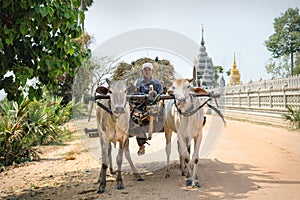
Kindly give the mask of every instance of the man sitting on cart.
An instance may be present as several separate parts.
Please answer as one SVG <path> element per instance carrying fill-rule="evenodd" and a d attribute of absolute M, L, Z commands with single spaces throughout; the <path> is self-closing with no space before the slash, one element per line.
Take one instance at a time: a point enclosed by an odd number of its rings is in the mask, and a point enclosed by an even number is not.
<path fill-rule="evenodd" d="M 160 81 L 152 77 L 153 75 L 153 65 L 150 63 L 145 63 L 142 65 L 142 69 L 143 77 L 140 78 L 135 81 L 135 85 L 138 91 L 138 94 L 149 94 L 150 88 L 154 90 L 157 94 L 161 94 L 163 93 L 163 89 L 162 85 Z M 140 133 L 138 133 L 136 134 L 137 142 L 139 146 L 138 155 L 142 155 L 145 154 L 145 144 L 147 140 L 146 133 L 144 132 Z"/>

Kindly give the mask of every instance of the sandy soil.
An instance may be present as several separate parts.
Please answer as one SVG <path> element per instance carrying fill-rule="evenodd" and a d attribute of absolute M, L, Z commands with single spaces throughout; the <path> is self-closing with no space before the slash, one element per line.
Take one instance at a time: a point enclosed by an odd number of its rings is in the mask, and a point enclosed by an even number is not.
<path fill-rule="evenodd" d="M 172 150 L 172 159 L 171 178 L 165 178 L 165 158 L 163 134 L 157 137 L 160 143 L 155 145 L 155 137 L 146 148 L 146 155 L 141 157 L 135 156 L 137 148 L 135 138 L 131 139 L 132 159 L 145 180 L 141 182 L 137 182 L 132 174 L 127 170 L 126 163 L 124 158 L 125 171 L 123 174 L 125 190 L 116 190 L 115 175 L 109 175 L 105 194 L 96 194 L 98 176 L 100 168 L 99 154 L 99 149 L 95 142 L 89 142 L 90 146 L 86 145 L 87 138 L 70 142 L 64 146 L 53 146 L 43 147 L 42 161 L 32 162 L 12 167 L 0 174 L 0 199 L 105 199 L 170 199 L 174 200 L 185 199 L 268 199 L 300 199 L 300 133 L 278 128 L 236 121 L 227 120 L 227 127 L 221 129 L 221 136 L 214 148 L 208 156 L 202 158 L 199 165 L 199 178 L 202 188 L 185 187 L 185 179 L 180 174 L 176 151 Z M 73 128 L 77 129 L 79 134 L 83 134 L 82 128 L 95 128 L 93 123 L 83 120 L 73 122 Z M 211 120 L 208 120 L 205 131 L 210 128 Z M 162 158 L 154 161 L 150 156 Z M 163 151 L 155 151 L 153 148 L 158 148 Z M 155 155 L 159 152 L 160 156 Z"/>

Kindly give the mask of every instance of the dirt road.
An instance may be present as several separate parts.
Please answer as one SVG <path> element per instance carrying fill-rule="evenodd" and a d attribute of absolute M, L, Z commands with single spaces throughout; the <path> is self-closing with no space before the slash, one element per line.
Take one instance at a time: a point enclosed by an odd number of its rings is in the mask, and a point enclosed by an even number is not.
<path fill-rule="evenodd" d="M 81 140 L 74 141 L 65 146 L 43 147 L 43 159 L 38 162 L 27 163 L 0 173 L 0 199 L 89 199 L 170 199 L 174 200 L 185 199 L 270 199 L 300 199 L 300 133 L 291 131 L 285 129 L 259 125 L 243 122 L 227 120 L 227 127 L 221 129 L 221 135 L 216 145 L 209 155 L 201 159 L 199 166 L 199 177 L 202 187 L 198 189 L 186 187 L 184 177 L 180 176 L 179 165 L 177 160 L 173 158 L 170 178 L 165 179 L 165 161 L 152 160 L 146 155 L 154 155 L 159 152 L 161 158 L 165 158 L 165 151 L 153 151 L 153 147 L 163 149 L 163 136 L 157 136 L 162 146 L 155 144 L 155 138 L 147 148 L 145 157 L 133 156 L 133 160 L 136 164 L 139 170 L 143 172 L 144 182 L 137 182 L 131 173 L 124 171 L 124 190 L 116 190 L 115 176 L 107 177 L 110 181 L 107 185 L 106 194 L 96 194 L 97 187 L 96 183 L 99 172 L 99 161 L 96 155 L 99 150 L 97 146 L 87 148 Z M 73 122 L 80 133 L 84 127 L 93 128 L 92 124 L 85 121 Z M 135 139 L 130 139 L 134 155 L 137 148 Z M 209 127 L 210 120 L 207 121 L 206 132 Z M 176 158 L 177 152 L 172 151 L 172 155 Z"/>

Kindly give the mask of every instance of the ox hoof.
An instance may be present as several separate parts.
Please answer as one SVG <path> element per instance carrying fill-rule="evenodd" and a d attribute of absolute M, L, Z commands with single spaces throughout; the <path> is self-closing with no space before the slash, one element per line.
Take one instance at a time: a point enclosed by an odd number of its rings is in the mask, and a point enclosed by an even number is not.
<path fill-rule="evenodd" d="M 112 175 L 117 173 L 111 168 L 110 170 L 110 174 L 112 174 Z"/>
<path fill-rule="evenodd" d="M 192 187 L 195 188 L 200 188 L 201 186 L 199 182 L 195 182 Z"/>
<path fill-rule="evenodd" d="M 126 188 L 122 185 L 117 185 L 117 189 L 120 190 L 124 189 Z"/>
<path fill-rule="evenodd" d="M 186 180 L 186 186 L 191 186 L 192 184 L 192 180 Z"/>
<path fill-rule="evenodd" d="M 170 176 L 170 174 L 166 174 L 165 177 L 165 178 L 169 178 Z"/>
<path fill-rule="evenodd" d="M 97 194 L 101 194 L 105 192 L 105 189 L 99 189 L 97 192 Z"/>
<path fill-rule="evenodd" d="M 140 177 L 141 178 L 137 178 L 137 181 L 144 181 L 144 179 Z"/>

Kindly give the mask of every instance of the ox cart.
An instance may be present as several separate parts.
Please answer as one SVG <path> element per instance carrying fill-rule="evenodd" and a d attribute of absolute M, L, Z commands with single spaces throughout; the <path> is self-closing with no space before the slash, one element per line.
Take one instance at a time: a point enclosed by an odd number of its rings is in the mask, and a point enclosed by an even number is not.
<path fill-rule="evenodd" d="M 177 82 L 185 84 L 176 84 L 176 86 L 187 87 L 183 90 L 176 88 L 180 91 L 185 91 L 186 95 L 180 96 L 175 90 L 170 90 L 168 94 L 158 94 L 151 88 L 148 94 L 139 94 L 127 95 L 129 90 L 126 86 L 126 81 L 122 80 L 118 81 L 111 81 L 107 80 L 109 88 L 101 86 L 96 90 L 94 99 L 99 107 L 97 109 L 96 114 L 102 152 L 102 165 L 99 180 L 99 186 L 98 193 L 104 193 L 106 185 L 106 172 L 109 165 L 112 172 L 111 155 L 111 144 L 119 143 L 119 150 L 117 158 L 118 169 L 117 178 L 117 189 L 124 189 L 121 173 L 121 167 L 124 153 L 138 181 L 143 180 L 132 162 L 129 152 L 129 136 L 137 136 L 141 132 L 148 132 L 148 140 L 150 140 L 153 132 L 166 132 L 167 144 L 169 144 L 172 132 L 180 131 L 178 139 L 180 143 L 181 155 L 180 161 L 185 161 L 185 165 L 188 171 L 186 184 L 200 187 L 197 174 L 195 170 L 192 175 L 189 163 L 189 154 L 183 151 L 186 147 L 183 141 L 182 134 L 184 131 L 181 125 L 185 123 L 184 127 L 190 130 L 198 130 L 194 135 L 184 136 L 188 144 L 192 137 L 197 143 L 197 147 L 193 156 L 194 170 L 198 162 L 198 153 L 202 135 L 202 127 L 204 123 L 203 108 L 206 104 L 215 111 L 224 119 L 220 111 L 208 102 L 220 96 L 213 93 L 209 93 L 200 88 L 191 89 L 189 86 L 190 80 L 187 79 L 177 80 Z M 167 172 L 166 176 L 169 176 L 170 145 L 166 146 L 167 158 Z M 182 122 L 175 120 L 172 125 L 170 118 L 175 113 L 176 117 L 183 118 Z M 182 110 L 182 102 L 190 108 Z M 193 121 L 192 126 L 186 126 L 189 119 Z M 177 123 L 179 129 L 170 129 L 174 126 L 174 122 Z M 164 101 L 174 99 L 174 104 L 170 100 L 165 106 Z M 205 98 L 200 102 L 198 97 Z M 169 112 L 170 108 L 176 112 Z M 166 124 L 163 120 L 166 119 Z"/>

